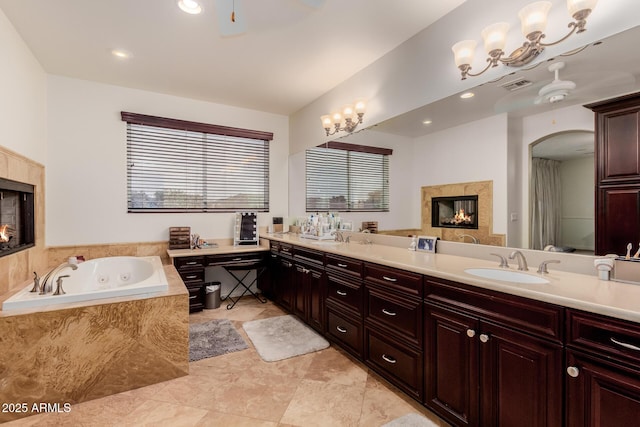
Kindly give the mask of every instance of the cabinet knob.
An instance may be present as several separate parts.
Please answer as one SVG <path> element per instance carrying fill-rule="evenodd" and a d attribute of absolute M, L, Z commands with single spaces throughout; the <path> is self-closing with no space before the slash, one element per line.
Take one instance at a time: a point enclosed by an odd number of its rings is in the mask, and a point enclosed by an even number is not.
<path fill-rule="evenodd" d="M 489 336 L 486 334 L 481 334 L 479 338 L 482 343 L 485 343 L 489 341 Z"/>
<path fill-rule="evenodd" d="M 471 329 L 467 329 L 467 336 L 471 338 L 473 338 L 476 334 L 475 330 Z"/>
<path fill-rule="evenodd" d="M 573 366 L 569 366 L 567 369 L 567 371 L 568 375 L 574 378 L 578 377 L 580 373 L 579 369 L 577 367 Z"/>

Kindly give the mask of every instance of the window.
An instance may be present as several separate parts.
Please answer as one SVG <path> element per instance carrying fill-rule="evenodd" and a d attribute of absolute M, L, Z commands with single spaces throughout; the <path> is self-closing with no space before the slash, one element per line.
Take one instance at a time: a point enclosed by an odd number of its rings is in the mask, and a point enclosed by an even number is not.
<path fill-rule="evenodd" d="M 129 212 L 233 212 L 241 210 L 269 211 L 269 142 L 274 137 L 271 133 L 219 126 L 122 112 L 122 120 L 127 122 L 127 184 Z"/>
<path fill-rule="evenodd" d="M 389 176 L 388 158 L 393 150 L 334 142 L 330 142 L 320 147 L 306 150 L 306 211 L 337 211 L 352 212 L 389 211 Z"/>

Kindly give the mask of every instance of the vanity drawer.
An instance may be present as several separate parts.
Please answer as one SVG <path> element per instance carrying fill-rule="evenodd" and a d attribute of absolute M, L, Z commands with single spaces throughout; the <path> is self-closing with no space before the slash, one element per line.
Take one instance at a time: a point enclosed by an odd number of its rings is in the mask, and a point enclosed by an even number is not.
<path fill-rule="evenodd" d="M 201 311 L 204 307 L 204 289 L 203 285 L 198 287 L 187 287 L 189 294 L 189 311 L 192 312 L 197 311 Z"/>
<path fill-rule="evenodd" d="M 207 255 L 204 262 L 206 266 L 219 266 L 228 265 L 236 263 L 253 262 L 261 262 L 264 258 L 264 254 L 261 252 L 257 253 L 228 254 L 212 255 Z"/>
<path fill-rule="evenodd" d="M 293 246 L 289 244 L 281 243 L 279 245 L 279 251 L 281 255 L 292 256 L 293 256 Z"/>
<path fill-rule="evenodd" d="M 294 258 L 299 259 L 316 264 L 320 265 L 324 265 L 324 252 L 314 250 L 296 246 L 293 251 Z"/>
<path fill-rule="evenodd" d="M 488 290 L 475 287 L 456 282 L 433 278 L 425 276 L 425 301 L 444 305 L 450 308 L 456 308 L 466 313 L 472 313 L 481 318 L 491 320 L 531 334 L 562 343 L 564 334 L 563 326 L 564 312 L 563 307 L 544 302 Z"/>
<path fill-rule="evenodd" d="M 386 328 L 390 334 L 397 338 L 406 340 L 408 343 L 420 348 L 422 345 L 422 302 L 414 299 L 401 297 L 377 288 L 372 285 L 366 285 L 365 290 L 365 311 L 366 309 L 365 321 L 369 327 L 374 326 L 378 330 Z"/>
<path fill-rule="evenodd" d="M 333 301 L 337 304 L 345 306 L 355 310 L 358 314 L 362 315 L 362 306 L 363 302 L 362 291 L 362 287 L 359 281 L 350 281 L 348 278 L 338 277 L 328 273 L 327 278 L 327 299 Z"/>
<path fill-rule="evenodd" d="M 361 358 L 363 354 L 363 329 L 362 322 L 352 318 L 344 313 L 329 307 L 327 311 L 327 333 L 329 337 L 336 341 L 346 350 L 358 357 Z"/>
<path fill-rule="evenodd" d="M 394 384 L 419 400 L 422 395 L 423 363 L 423 353 L 401 345 L 397 342 L 393 341 L 375 333 L 367 327 L 366 332 L 366 353 L 365 362 L 381 375 Z"/>
<path fill-rule="evenodd" d="M 364 270 L 365 280 L 386 287 L 400 291 L 410 296 L 422 297 L 422 275 L 414 273 L 375 264 L 365 263 Z"/>
<path fill-rule="evenodd" d="M 188 257 L 178 257 L 174 258 L 174 265 L 178 271 L 186 270 L 189 269 L 200 268 L 204 267 L 205 256 L 190 256 Z"/>
<path fill-rule="evenodd" d="M 360 278 L 362 277 L 363 263 L 362 261 L 350 258 L 342 257 L 331 254 L 326 254 L 326 266 L 327 270 L 341 273 Z"/>
<path fill-rule="evenodd" d="M 180 276 L 187 287 L 192 284 L 200 284 L 204 283 L 204 277 L 205 273 L 203 268 L 196 270 L 186 270 L 179 271 Z"/>
<path fill-rule="evenodd" d="M 596 353 L 601 356 L 614 356 L 640 366 L 640 324 L 576 310 L 567 309 L 567 345 Z"/>

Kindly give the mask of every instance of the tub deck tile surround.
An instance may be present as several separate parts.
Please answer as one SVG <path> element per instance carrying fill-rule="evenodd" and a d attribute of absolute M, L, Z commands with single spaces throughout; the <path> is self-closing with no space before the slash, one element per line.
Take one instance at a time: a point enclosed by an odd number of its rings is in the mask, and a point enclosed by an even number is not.
<path fill-rule="evenodd" d="M 170 290 L 153 298 L 115 298 L 87 304 L 74 303 L 34 310 L 18 310 L 7 313 L 0 312 L 0 402 L 49 403 L 78 403 L 188 375 L 188 293 L 173 266 L 164 266 Z M 22 414 L 0 413 L 0 423 L 18 418 Z"/>

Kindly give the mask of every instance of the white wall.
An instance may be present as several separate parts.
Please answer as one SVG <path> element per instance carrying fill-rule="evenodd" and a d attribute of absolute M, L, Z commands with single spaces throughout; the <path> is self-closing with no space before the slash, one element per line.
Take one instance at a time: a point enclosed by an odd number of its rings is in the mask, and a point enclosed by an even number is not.
<path fill-rule="evenodd" d="M 595 179 L 594 156 L 592 154 L 582 158 L 563 161 L 559 169 L 562 186 L 562 212 L 561 216 L 562 226 L 561 245 L 573 247 L 577 249 L 594 251 L 595 247 L 595 209 L 594 186 Z"/>
<path fill-rule="evenodd" d="M 354 227 L 359 228 L 363 221 L 378 221 L 378 228 L 382 230 L 412 228 L 420 228 L 420 188 L 411 185 L 412 175 L 411 168 L 407 166 L 412 164 L 412 148 L 411 139 L 366 129 L 339 140 L 346 143 L 393 149 L 393 153 L 389 159 L 389 172 L 390 210 L 387 214 L 382 212 L 360 213 L 344 213 L 339 216 L 345 221 L 353 221 Z M 305 152 L 291 154 L 289 162 L 289 183 L 290 187 L 289 212 L 291 217 L 305 216 L 305 175 Z M 416 198 L 419 202 L 415 204 Z"/>
<path fill-rule="evenodd" d="M 507 233 L 507 143 L 507 114 L 501 114 L 428 135 L 414 140 L 413 166 L 414 176 L 413 183 L 414 187 L 489 180 L 493 181 L 493 232 L 500 234 Z M 410 208 L 419 211 L 420 198 L 417 196 L 417 206 Z"/>
<path fill-rule="evenodd" d="M 46 74 L 40 65 L 5 15 L 0 9 L 0 50 L 2 57 L 0 64 L 0 127 L 2 131 L 2 139 L 0 145 L 42 164 L 46 164 Z"/>
<path fill-rule="evenodd" d="M 291 116 L 291 152 L 299 152 L 328 140 L 320 124 L 319 117 L 357 98 L 368 98 L 369 106 L 364 118 L 367 127 L 390 118 L 488 81 L 513 71 L 505 67 L 498 67 L 480 76 L 461 80 L 459 72 L 454 64 L 451 46 L 460 40 L 467 39 L 480 40 L 480 33 L 485 26 L 498 21 L 505 21 L 511 23 L 506 50 L 510 51 L 520 45 L 523 39 L 517 14 L 519 10 L 532 0 L 468 0 L 458 8 L 381 58 Z M 640 2 L 636 0 L 617 0 L 613 1 L 600 1 L 588 20 L 587 31 L 574 36 L 555 46 L 548 47 L 533 63 L 540 63 L 557 55 L 596 41 L 638 25 L 640 13 Z M 555 41 L 565 34 L 570 18 L 566 12 L 566 0 L 553 0 L 546 40 Z M 475 69 L 479 69 L 486 57 L 481 41 L 477 48 Z"/>
<path fill-rule="evenodd" d="M 48 143 L 46 215 L 46 241 L 49 246 L 131 242 L 167 240 L 169 226 L 190 226 L 192 231 L 206 238 L 232 238 L 232 214 L 212 213 L 190 214 L 127 214 L 126 155 L 126 123 L 120 120 L 120 111 L 126 111 L 165 117 L 273 132 L 275 137 L 270 146 L 270 213 L 259 214 L 260 225 L 267 225 L 273 216 L 286 216 L 288 203 L 287 179 L 288 173 L 288 118 L 283 116 L 143 91 L 55 76 L 48 76 Z"/>

